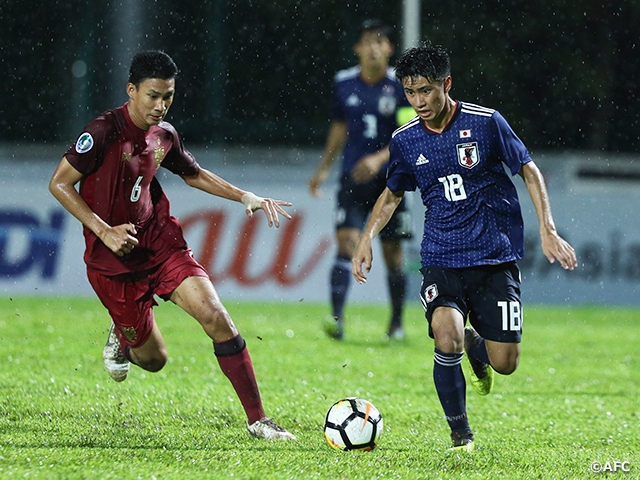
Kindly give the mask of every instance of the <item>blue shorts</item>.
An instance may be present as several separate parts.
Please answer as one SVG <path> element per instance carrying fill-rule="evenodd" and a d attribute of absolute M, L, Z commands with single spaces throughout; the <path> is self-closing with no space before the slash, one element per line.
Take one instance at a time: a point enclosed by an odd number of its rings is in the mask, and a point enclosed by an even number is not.
<path fill-rule="evenodd" d="M 522 310 L 520 296 L 520 272 L 516 262 L 508 262 L 504 264 L 454 269 L 431 266 L 422 268 L 423 279 L 420 294 L 426 317 L 429 322 L 429 334 L 432 339 L 431 321 L 434 310 L 441 305 L 457 309 L 483 338 L 497 342 L 516 343 L 521 342 L 522 324 Z"/>
<path fill-rule="evenodd" d="M 386 172 L 381 172 L 372 181 L 365 184 L 358 184 L 353 181 L 350 176 L 343 176 L 340 181 L 335 222 L 336 229 L 345 228 L 354 228 L 362 231 L 377 200 L 386 187 Z M 380 233 L 381 240 L 393 240 L 408 239 L 412 237 L 410 213 L 407 209 L 406 200 L 403 198 L 390 220 Z"/>

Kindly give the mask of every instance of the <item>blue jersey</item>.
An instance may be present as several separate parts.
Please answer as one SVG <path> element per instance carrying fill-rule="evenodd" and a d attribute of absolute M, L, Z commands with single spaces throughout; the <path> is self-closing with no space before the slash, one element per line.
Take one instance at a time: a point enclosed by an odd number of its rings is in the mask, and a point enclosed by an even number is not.
<path fill-rule="evenodd" d="M 347 122 L 348 137 L 343 152 L 342 171 L 343 175 L 349 174 L 359 160 L 364 156 L 378 151 L 388 145 L 392 132 L 397 128 L 396 117 L 396 111 L 398 107 L 408 105 L 404 93 L 403 87 L 395 78 L 393 69 L 388 69 L 387 74 L 382 80 L 374 85 L 368 85 L 360 77 L 361 67 L 357 66 L 338 72 L 334 78 L 333 105 L 331 119 Z"/>
<path fill-rule="evenodd" d="M 453 117 L 442 133 L 436 133 L 426 128 L 422 121 L 416 118 L 395 131 L 390 142 L 391 155 L 387 181 L 388 188 L 393 192 L 419 190 L 426 209 L 421 254 L 422 265 L 460 268 L 501 263 L 521 259 L 524 253 L 523 222 L 516 189 L 505 168 L 513 175 L 517 175 L 523 165 L 531 161 L 529 152 L 498 111 L 467 103 L 458 103 Z"/>

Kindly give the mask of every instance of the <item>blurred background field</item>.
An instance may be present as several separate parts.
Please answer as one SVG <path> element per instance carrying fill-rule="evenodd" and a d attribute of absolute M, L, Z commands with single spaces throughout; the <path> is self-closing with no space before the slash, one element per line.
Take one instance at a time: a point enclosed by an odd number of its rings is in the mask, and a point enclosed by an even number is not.
<path fill-rule="evenodd" d="M 637 112 L 640 108 L 637 59 L 638 53 L 637 24 L 640 19 L 640 4 L 634 0 L 576 2 L 564 0 L 425 3 L 418 0 L 381 0 L 374 2 L 327 0 L 233 0 L 178 2 L 168 0 L 40 1 L 26 9 L 22 0 L 0 1 L 0 65 L 5 93 L 0 100 L 0 142 L 19 143 L 23 148 L 33 142 L 69 145 L 87 122 L 101 111 L 124 103 L 128 64 L 133 54 L 140 49 L 159 48 L 168 52 L 180 68 L 177 98 L 170 117 L 189 145 L 261 145 L 298 147 L 319 146 L 325 141 L 332 74 L 355 63 L 352 47 L 357 26 L 366 18 L 380 18 L 394 26 L 397 52 L 419 40 L 429 39 L 450 49 L 453 61 L 453 98 L 498 108 L 535 153 L 550 149 L 636 153 L 639 146 Z M 418 33 L 406 40 L 408 22 Z M 418 12 L 405 20 L 408 5 Z"/>
<path fill-rule="evenodd" d="M 470 420 L 477 433 L 477 449 L 472 455 L 460 457 L 448 452 L 448 433 L 431 380 L 432 347 L 420 307 L 410 306 L 406 326 L 408 338 L 403 344 L 382 341 L 387 311 L 379 306 L 351 305 L 346 341 L 339 343 L 325 337 L 319 326 L 326 307 L 302 302 L 290 304 L 228 303 L 228 308 L 246 339 L 251 352 L 267 412 L 298 436 L 298 442 L 284 444 L 256 441 L 245 432 L 243 412 L 213 356 L 211 343 L 195 322 L 169 303 L 158 306 L 156 318 L 165 336 L 170 359 L 164 370 L 154 375 L 134 368 L 125 382 L 116 384 L 103 369 L 101 354 L 109 323 L 101 305 L 91 299 L 18 298 L 0 299 L 0 478 L 319 478 L 371 479 L 534 478 L 577 479 L 592 478 L 593 463 L 626 462 L 631 471 L 625 478 L 636 478 L 640 467 L 640 448 L 638 399 L 640 380 L 637 356 L 629 349 L 620 347 L 622 341 L 638 344 L 640 311 L 633 309 L 539 307 L 526 309 L 521 367 L 510 377 L 497 377 L 495 392 L 480 398 L 468 387 Z M 379 448 L 368 454 L 337 452 L 326 445 L 321 431 L 325 412 L 334 401 L 353 394 L 371 400 L 383 414 L 386 429 Z"/>

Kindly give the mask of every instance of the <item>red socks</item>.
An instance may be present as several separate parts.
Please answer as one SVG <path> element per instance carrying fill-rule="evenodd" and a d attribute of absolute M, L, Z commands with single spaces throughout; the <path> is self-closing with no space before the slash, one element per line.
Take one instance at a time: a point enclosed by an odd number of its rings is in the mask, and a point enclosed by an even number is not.
<path fill-rule="evenodd" d="M 247 416 L 249 424 L 252 424 L 264 417 L 265 415 L 251 359 L 244 340 L 240 335 L 219 344 L 214 342 L 214 351 L 221 369 L 230 381 L 239 398 Z"/>

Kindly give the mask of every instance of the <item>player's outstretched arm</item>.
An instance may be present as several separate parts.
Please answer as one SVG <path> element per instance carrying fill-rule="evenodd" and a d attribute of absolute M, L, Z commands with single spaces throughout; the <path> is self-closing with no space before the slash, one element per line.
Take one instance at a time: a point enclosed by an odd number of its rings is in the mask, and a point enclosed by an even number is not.
<path fill-rule="evenodd" d="M 575 251 L 571 245 L 558 235 L 552 215 L 548 195 L 542 174 L 533 161 L 524 165 L 521 170 L 520 174 L 524 180 L 536 211 L 540 227 L 541 245 L 543 253 L 551 263 L 558 261 L 564 269 L 572 270 L 577 267 L 577 260 Z"/>
<path fill-rule="evenodd" d="M 375 204 L 368 222 L 355 250 L 352 259 L 352 272 L 357 282 L 361 284 L 366 282 L 366 275 L 371 269 L 373 258 L 371 244 L 373 240 L 389 221 L 391 217 L 403 198 L 405 192 L 393 192 L 387 187 L 379 197 Z"/>
<path fill-rule="evenodd" d="M 201 168 L 198 174 L 193 176 L 183 176 L 184 181 L 190 186 L 219 197 L 239 202 L 245 206 L 247 216 L 251 217 L 256 210 L 260 209 L 264 211 L 269 225 L 279 227 L 279 214 L 289 219 L 292 217 L 281 207 L 293 205 L 289 202 L 260 197 L 237 187 L 209 171 Z"/>

